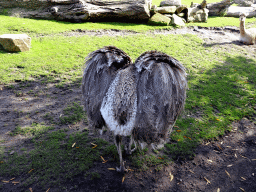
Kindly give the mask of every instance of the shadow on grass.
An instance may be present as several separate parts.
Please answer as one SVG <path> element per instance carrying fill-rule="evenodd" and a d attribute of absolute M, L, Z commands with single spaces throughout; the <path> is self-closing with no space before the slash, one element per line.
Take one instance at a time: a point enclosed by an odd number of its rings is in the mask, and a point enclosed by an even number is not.
<path fill-rule="evenodd" d="M 171 135 L 172 143 L 166 144 L 166 148 L 169 154 L 175 159 L 186 159 L 186 157 L 193 158 L 193 151 L 198 144 L 203 140 L 212 139 L 218 139 L 218 138 L 231 130 L 230 124 L 234 121 L 236 121 L 246 116 L 251 117 L 255 112 L 255 89 L 256 77 L 254 72 L 256 69 L 255 61 L 241 56 L 236 57 L 227 57 L 225 62 L 215 66 L 213 69 L 206 71 L 200 70 L 198 74 L 190 74 L 188 81 L 190 86 L 188 91 L 185 109 L 185 113 L 182 118 L 177 121 L 173 134 Z"/>
<path fill-rule="evenodd" d="M 244 44 L 239 41 L 240 40 L 235 40 L 236 41 L 227 42 L 217 43 L 213 43 L 207 44 L 206 42 L 203 46 L 207 48 L 208 47 L 212 47 L 220 45 L 233 45 L 231 44 L 239 45 L 239 46 Z"/>
<path fill-rule="evenodd" d="M 119 18 L 119 20 L 115 19 L 117 20 L 91 20 L 83 22 L 77 22 L 63 21 L 53 20 L 49 20 L 52 22 L 56 22 L 65 24 L 70 25 L 70 24 L 73 25 L 77 25 L 75 24 L 80 25 L 82 23 L 88 23 L 95 24 L 93 23 L 101 24 L 105 24 L 113 26 L 124 26 L 122 27 L 131 26 L 144 25 L 148 23 L 146 22 L 142 22 L 144 21 L 139 22 L 135 20 L 122 20 L 121 22 Z"/>
<path fill-rule="evenodd" d="M 142 175 L 142 172 L 128 173 L 132 176 L 122 185 L 122 175 L 107 170 L 107 168 L 116 166 L 118 161 L 115 146 L 108 143 L 104 140 L 95 138 L 86 131 L 81 133 L 87 126 L 83 119 L 77 119 L 63 123 L 59 118 L 71 116 L 73 111 L 81 105 L 81 77 L 70 83 L 60 83 L 51 79 L 48 75 L 36 81 L 22 81 L 7 85 L 1 87 L 0 114 L 4 115 L 0 123 L 1 131 L 1 146 L 8 147 L 0 155 L 0 169 L 4 170 L 0 175 L 0 180 L 10 181 L 9 183 L 0 185 L 0 189 L 24 191 L 31 187 L 34 191 L 51 188 L 53 192 L 62 189 L 67 191 L 100 190 L 104 187 L 114 191 L 126 190 L 133 191 L 133 187 L 139 190 L 143 190 L 143 186 L 155 187 L 162 182 L 160 178 L 165 174 L 160 166 L 170 168 L 177 178 L 187 177 L 178 171 L 180 163 L 188 162 L 192 164 L 194 157 L 194 153 L 201 142 L 218 138 L 231 130 L 230 124 L 246 116 L 249 119 L 255 115 L 254 107 L 256 104 L 255 100 L 256 66 L 254 60 L 239 56 L 226 58 L 225 62 L 208 71 L 201 70 L 196 74 L 190 74 L 189 78 L 190 86 L 184 114 L 177 122 L 171 137 L 171 142 L 167 143 L 163 151 L 160 151 L 160 158 L 174 159 L 178 166 L 168 165 L 160 165 L 166 163 L 166 159 L 160 162 L 157 155 L 144 157 L 134 155 L 126 162 L 134 169 L 139 170 L 146 166 L 146 170 L 159 166 L 159 171 L 154 174 L 160 179 L 150 180 L 154 173 L 146 172 L 141 182 L 142 186 L 134 181 L 135 174 Z M 22 139 L 20 129 L 35 128 L 34 124 L 46 127 L 53 127 L 31 137 Z M 184 191 L 176 184 L 172 184 L 166 189 Z M 16 186 L 9 180 L 14 177 L 21 183 Z M 9 133 L 15 133 L 20 126 L 16 136 L 10 136 Z M 100 155 L 109 162 L 102 163 Z M 68 106 L 71 110 L 66 115 L 65 112 Z M 223 163 L 215 166 L 220 169 Z M 219 178 L 215 178 L 216 182 L 220 182 Z M 96 144 L 95 149 L 91 143 Z M 23 148 L 28 152 L 24 154 Z M 203 174 L 209 174 L 206 170 Z M 196 178 L 193 182 L 201 178 Z M 199 152 L 197 156 L 203 153 Z M 13 150 L 14 154 L 10 155 Z"/>
<path fill-rule="evenodd" d="M 1 44 L 0 45 L 0 55 L 2 54 L 6 54 L 11 53 L 13 52 L 9 52 L 5 50 Z"/>

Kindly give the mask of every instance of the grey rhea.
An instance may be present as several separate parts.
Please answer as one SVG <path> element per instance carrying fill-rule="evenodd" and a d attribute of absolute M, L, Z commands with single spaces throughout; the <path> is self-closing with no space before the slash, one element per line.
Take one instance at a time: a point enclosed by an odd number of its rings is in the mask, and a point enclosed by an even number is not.
<path fill-rule="evenodd" d="M 178 60 L 164 53 L 156 51 L 149 51 L 142 54 L 133 64 L 131 58 L 123 51 L 113 46 L 108 46 L 90 53 L 86 59 L 82 82 L 82 90 L 84 106 L 88 117 L 89 125 L 94 128 L 101 128 L 106 125 L 113 134 L 120 160 L 120 167 L 116 170 L 121 172 L 126 171 L 122 157 L 121 143 L 123 138 L 127 141 L 124 147 L 127 154 L 131 154 L 135 149 L 138 143 L 143 147 L 143 143 L 151 144 L 153 148 L 158 144 L 165 143 L 179 114 L 180 114 L 185 104 L 187 84 L 185 68 Z M 135 148 L 131 149 L 132 144 L 135 144 Z"/>

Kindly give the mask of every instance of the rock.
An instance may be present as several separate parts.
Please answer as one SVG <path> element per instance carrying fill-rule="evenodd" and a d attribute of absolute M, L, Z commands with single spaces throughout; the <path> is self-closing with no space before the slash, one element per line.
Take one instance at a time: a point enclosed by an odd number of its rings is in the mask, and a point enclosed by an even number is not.
<path fill-rule="evenodd" d="M 166 26 L 170 24 L 171 19 L 159 13 L 157 13 L 151 17 L 148 22 L 148 24 L 153 25 L 155 25 Z"/>
<path fill-rule="evenodd" d="M 178 9 L 175 11 L 175 14 L 179 16 L 180 17 L 184 18 L 186 22 L 188 22 L 187 18 L 188 20 L 188 9 L 186 5 L 182 5 L 176 8 Z"/>
<path fill-rule="evenodd" d="M 208 18 L 208 14 L 209 10 L 205 8 L 204 9 L 200 9 L 197 7 L 193 7 L 195 8 L 189 8 L 188 11 L 188 17 L 187 21 L 190 22 L 207 22 Z"/>
<path fill-rule="evenodd" d="M 152 5 L 152 9 L 157 9 L 157 6 L 156 5 Z"/>
<path fill-rule="evenodd" d="M 164 14 L 171 14 L 175 13 L 176 9 L 176 6 L 167 6 L 165 7 L 157 7 L 156 11 L 159 13 Z"/>
<path fill-rule="evenodd" d="M 186 14 L 182 12 L 183 13 L 176 14 L 180 17 L 184 17 L 185 15 Z"/>
<path fill-rule="evenodd" d="M 187 11 L 187 6 L 186 5 L 182 5 L 178 7 L 177 8 L 175 12 L 175 14 L 178 14 L 184 12 L 186 9 Z"/>
<path fill-rule="evenodd" d="M 165 0 L 167 1 L 163 1 L 160 3 L 160 7 L 167 6 L 180 6 L 181 4 L 181 0 Z"/>
<path fill-rule="evenodd" d="M 194 7 L 192 8 L 188 8 L 188 16 L 192 16 L 196 15 L 196 12 L 200 10 L 198 7 Z"/>
<path fill-rule="evenodd" d="M 168 18 L 172 19 L 172 15 L 170 14 L 165 14 L 164 16 L 168 17 Z"/>
<path fill-rule="evenodd" d="M 206 8 L 204 8 L 202 13 L 201 14 L 201 20 L 202 18 L 201 22 L 207 22 L 208 18 L 208 16 L 209 10 Z"/>
<path fill-rule="evenodd" d="M 185 21 L 184 23 L 183 19 L 175 14 L 173 14 L 171 23 L 173 24 L 171 25 L 180 26 L 185 26 Z"/>
<path fill-rule="evenodd" d="M 31 44 L 31 39 L 28 35 L 24 34 L 5 34 L 0 36 L 0 43 L 3 47 L 6 50 L 12 52 L 18 52 L 29 51 Z"/>
<path fill-rule="evenodd" d="M 152 5 L 151 9 L 150 10 L 150 15 L 152 16 L 157 13 L 157 6 L 156 5 Z"/>
<path fill-rule="evenodd" d="M 201 7 L 199 8 L 203 9 L 207 7 L 207 3 L 206 0 L 202 0 L 204 1 L 200 4 Z"/>
<path fill-rule="evenodd" d="M 200 4 L 199 3 L 195 3 L 191 2 L 191 4 L 190 8 L 198 7 Z"/>

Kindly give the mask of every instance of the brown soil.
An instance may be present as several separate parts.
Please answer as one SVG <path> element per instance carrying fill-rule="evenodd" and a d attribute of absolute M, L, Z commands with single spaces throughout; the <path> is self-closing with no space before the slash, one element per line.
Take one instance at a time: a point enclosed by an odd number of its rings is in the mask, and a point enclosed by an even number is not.
<path fill-rule="evenodd" d="M 124 182 L 122 183 L 123 175 L 114 171 L 110 171 L 106 168 L 117 166 L 117 162 L 108 162 L 104 164 L 100 162 L 95 162 L 95 166 L 90 170 L 93 172 L 98 172 L 102 177 L 92 180 L 89 178 L 85 179 L 83 175 L 75 177 L 73 181 L 68 181 L 63 184 L 67 191 L 119 191 L 159 191 L 196 192 L 201 191 L 206 192 L 211 191 L 218 192 L 238 192 L 242 191 L 251 192 L 256 191 L 256 127 L 253 122 L 245 118 L 232 124 L 233 127 L 232 132 L 228 133 L 216 141 L 205 142 L 195 149 L 196 157 L 192 160 L 177 160 L 172 164 L 165 166 L 163 170 L 157 171 L 153 167 L 149 170 L 141 172 L 135 171 L 126 173 Z M 50 122 L 44 118 L 45 113 L 50 113 L 54 120 L 58 120 L 62 114 L 67 105 L 75 101 L 81 101 L 81 89 L 79 86 L 79 82 L 75 82 L 71 87 L 56 88 L 54 83 L 45 85 L 38 82 L 30 82 L 29 87 L 21 88 L 18 81 L 13 90 L 0 84 L 0 140 L 5 140 L 0 146 L 13 147 L 13 150 L 18 152 L 28 138 L 20 135 L 14 137 L 8 135 L 18 124 L 22 127 L 29 125 L 33 122 L 50 124 Z M 173 31 L 166 30 L 147 32 L 151 35 L 156 34 L 184 34 L 188 33 L 197 35 L 205 40 L 204 46 L 208 46 L 225 47 L 226 49 L 235 48 L 242 50 L 246 50 L 250 56 L 254 57 L 255 46 L 247 46 L 242 44 L 238 41 L 239 33 L 238 28 L 229 27 L 221 28 L 206 28 L 195 27 L 172 30 Z M 126 31 L 126 32 L 114 30 L 88 31 L 77 30 L 70 33 L 65 33 L 65 35 L 137 35 L 133 32 Z M 29 190 L 10 183 L 3 184 L 3 192 Z M 85 123 L 79 123 L 75 125 L 69 126 L 70 133 L 86 127 Z M 49 190 L 49 192 L 56 191 L 64 191 L 56 187 Z M 57 130 L 68 126 L 65 125 L 56 127 Z M 7 180 L 11 178 L 5 178 L 0 175 L 0 180 Z M 34 188 L 36 192 L 41 190 Z M 19 180 L 19 176 L 15 179 Z"/>

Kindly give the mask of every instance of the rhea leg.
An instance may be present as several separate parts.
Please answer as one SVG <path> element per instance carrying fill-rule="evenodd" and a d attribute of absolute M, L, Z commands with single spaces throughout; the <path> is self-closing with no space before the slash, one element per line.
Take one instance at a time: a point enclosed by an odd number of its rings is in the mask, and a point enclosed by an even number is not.
<path fill-rule="evenodd" d="M 120 168 L 117 167 L 116 170 L 119 172 L 124 173 L 122 172 L 127 171 L 124 166 L 124 163 L 122 158 L 122 154 L 121 143 L 122 137 L 118 135 L 116 135 L 115 138 L 115 142 L 119 156 L 120 162 Z"/>
<path fill-rule="evenodd" d="M 106 128 L 104 125 L 100 128 L 99 129 L 99 133 L 102 137 L 104 131 Z"/>
<path fill-rule="evenodd" d="M 131 155 L 136 149 L 137 146 L 135 141 L 134 140 L 133 135 L 127 137 L 128 141 L 127 144 L 128 142 L 128 148 L 126 143 L 125 147 L 125 151 L 127 155 Z M 132 149 L 131 148 L 131 147 L 134 142 L 135 147 Z"/>

